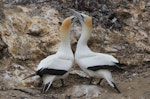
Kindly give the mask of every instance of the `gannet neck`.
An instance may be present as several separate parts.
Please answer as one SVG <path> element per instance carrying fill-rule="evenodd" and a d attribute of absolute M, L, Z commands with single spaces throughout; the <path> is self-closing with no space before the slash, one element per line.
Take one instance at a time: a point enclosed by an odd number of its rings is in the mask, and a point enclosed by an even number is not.
<path fill-rule="evenodd" d="M 77 44 L 77 51 L 79 51 L 84 50 L 82 51 L 86 50 L 90 50 L 87 44 L 88 41 L 90 37 L 90 33 L 91 34 L 89 30 L 88 32 L 88 29 L 84 26 L 82 26 L 82 31 L 81 36 Z"/>
<path fill-rule="evenodd" d="M 68 53 L 72 53 L 70 41 L 70 32 L 69 34 L 70 30 L 68 30 L 68 33 L 61 33 L 64 35 L 61 35 L 61 41 L 60 46 L 58 52 L 58 53 L 61 52 Z"/>
<path fill-rule="evenodd" d="M 59 48 L 57 53 L 64 53 L 62 54 L 66 53 L 69 54 L 67 53 L 72 53 L 70 41 L 70 34 L 71 24 L 72 26 L 71 21 L 72 17 L 69 17 L 65 19 L 62 23 L 60 30 L 60 35 L 61 39 L 60 48 Z"/>
<path fill-rule="evenodd" d="M 83 18 L 84 16 L 84 21 L 83 19 L 79 19 L 80 22 L 82 26 L 82 31 L 81 36 L 78 42 L 77 46 L 77 50 L 81 50 L 79 51 L 83 50 L 84 51 L 85 50 L 89 52 L 91 51 L 87 45 L 87 43 L 90 37 L 92 30 L 92 18 L 86 15 L 82 14 Z"/>

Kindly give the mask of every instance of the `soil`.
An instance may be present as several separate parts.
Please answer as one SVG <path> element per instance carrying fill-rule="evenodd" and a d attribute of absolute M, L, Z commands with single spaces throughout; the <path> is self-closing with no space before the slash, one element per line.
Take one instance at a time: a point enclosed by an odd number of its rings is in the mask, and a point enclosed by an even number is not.
<path fill-rule="evenodd" d="M 54 87 L 50 88 L 48 92 L 44 94 L 40 94 L 41 86 L 34 86 L 37 84 L 35 84 L 31 87 L 22 87 L 21 85 L 13 87 L 14 88 L 7 88 L 7 86 L 2 86 L 2 84 L 1 83 L 0 92 L 0 99 L 80 99 L 78 98 L 85 99 L 149 99 L 150 95 L 150 73 L 150 69 L 148 66 L 144 66 L 141 70 L 141 68 L 133 68 L 135 69 L 130 72 L 116 73 L 112 76 L 114 76 L 114 79 L 118 87 L 121 91 L 121 93 L 117 93 L 113 88 L 109 86 L 107 82 L 104 79 L 99 87 L 99 85 L 97 85 L 95 83 L 99 80 L 98 79 L 94 79 L 93 82 L 95 84 L 95 85 L 89 85 L 89 78 L 81 77 L 78 75 L 76 75 L 70 74 L 68 78 L 64 79 L 64 80 L 66 87 L 60 87 L 60 81 L 55 81 L 53 84 Z M 94 93 L 90 94 L 91 93 L 87 93 L 84 89 L 85 92 L 77 93 L 76 93 L 74 89 L 78 87 L 79 88 L 78 91 L 80 91 L 80 87 L 82 91 L 83 85 L 85 89 L 90 90 L 87 88 L 91 87 L 94 88 Z M 32 85 L 32 83 L 36 83 L 30 81 L 30 85 Z"/>

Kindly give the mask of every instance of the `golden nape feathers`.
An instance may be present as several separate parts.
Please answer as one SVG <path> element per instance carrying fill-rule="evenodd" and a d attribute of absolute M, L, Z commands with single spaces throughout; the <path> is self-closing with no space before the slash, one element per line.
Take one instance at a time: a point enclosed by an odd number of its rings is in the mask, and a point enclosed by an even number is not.
<path fill-rule="evenodd" d="M 85 16 L 84 20 L 88 30 L 91 32 L 93 28 L 92 23 L 92 18 L 90 16 L 86 15 Z"/>
<path fill-rule="evenodd" d="M 67 18 L 63 21 L 60 29 L 61 33 L 68 33 L 70 28 L 71 23 L 71 19 L 73 18 L 69 17 Z"/>
<path fill-rule="evenodd" d="M 92 18 L 90 16 L 86 15 L 85 18 L 85 22 L 87 26 L 92 27 Z"/>

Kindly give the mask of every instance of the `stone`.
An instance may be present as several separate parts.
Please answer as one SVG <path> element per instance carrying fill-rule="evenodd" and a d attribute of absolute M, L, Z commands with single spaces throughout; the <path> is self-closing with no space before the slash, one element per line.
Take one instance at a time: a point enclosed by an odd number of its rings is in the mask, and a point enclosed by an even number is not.
<path fill-rule="evenodd" d="M 95 98 L 98 97 L 101 93 L 98 88 L 99 87 L 97 87 L 93 85 L 76 85 L 78 86 L 74 86 L 66 91 L 67 94 L 71 94 L 73 98 L 80 98 L 87 97 L 85 98 L 91 97 Z"/>
<path fill-rule="evenodd" d="M 117 52 L 118 50 L 109 46 L 108 46 L 104 48 L 106 52 L 111 53 Z"/>
<path fill-rule="evenodd" d="M 149 55 L 145 56 L 145 58 L 143 60 L 143 62 L 148 63 L 150 62 L 150 55 Z"/>
<path fill-rule="evenodd" d="M 31 17 L 24 13 L 16 13 L 18 12 L 11 13 L 9 10 L 5 11 L 6 15 L 7 15 L 5 23 L 3 24 L 1 29 L 0 30 L 1 37 L 3 42 L 8 46 L 8 51 L 15 59 L 26 60 L 30 59 L 32 60 L 39 59 L 39 60 L 45 56 L 49 55 L 50 53 L 54 53 L 57 51 L 60 39 L 59 38 L 59 27 L 60 27 L 57 21 L 55 20 L 49 22 L 44 18 L 46 17 L 35 16 Z M 61 16 L 54 14 L 53 14 L 49 17 L 57 19 Z M 27 9 L 26 7 L 25 9 Z M 53 12 L 54 13 L 54 9 Z M 55 24 L 52 24 L 53 23 Z"/>
<path fill-rule="evenodd" d="M 7 47 L 5 43 L 3 42 L 1 38 L 0 39 L 0 51 Z"/>
<path fill-rule="evenodd" d="M 26 7 L 21 6 L 17 6 L 18 10 L 19 10 L 26 13 L 30 11 L 32 11 Z"/>
<path fill-rule="evenodd" d="M 14 63 L 12 63 L 12 66 L 17 69 L 23 70 L 26 69 L 22 66 L 18 64 Z"/>
<path fill-rule="evenodd" d="M 46 35 L 49 31 L 48 30 L 48 23 L 46 22 L 47 21 L 37 16 L 35 16 L 30 19 L 30 23 L 28 24 L 29 26 L 27 30 L 27 34 L 35 36 L 42 36 Z"/>
<path fill-rule="evenodd" d="M 81 70 L 74 70 L 70 72 L 70 74 L 79 75 L 80 77 L 84 77 L 89 78 L 89 77 L 86 73 Z"/>

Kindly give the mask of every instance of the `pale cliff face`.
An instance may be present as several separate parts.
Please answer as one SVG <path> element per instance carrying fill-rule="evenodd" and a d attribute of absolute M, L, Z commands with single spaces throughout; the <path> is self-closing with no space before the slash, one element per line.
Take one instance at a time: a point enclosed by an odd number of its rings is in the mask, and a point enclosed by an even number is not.
<path fill-rule="evenodd" d="M 23 12 L 24 10 L 22 9 L 26 9 L 26 11 L 30 12 L 31 9 L 26 8 L 24 7 L 20 7 L 19 5 L 18 9 L 21 10 L 20 13 L 16 12 L 11 13 L 12 10 L 10 9 L 5 11 L 6 15 L 7 15 L 5 23 L 2 24 L 2 27 L 0 32 L 2 36 L 2 39 L 7 46 L 8 46 L 8 50 L 9 52 L 14 58 L 24 60 L 29 59 L 34 60 L 38 58 L 43 58 L 43 56 L 46 56 L 50 54 L 51 53 L 55 53 L 58 46 L 60 40 L 59 33 L 59 23 L 58 25 L 59 20 L 58 18 L 60 17 L 57 11 L 53 10 L 43 10 L 43 14 L 45 14 L 46 15 L 42 17 L 38 16 L 29 17 L 27 14 Z M 44 18 L 48 16 L 51 18 Z M 49 14 L 47 15 L 48 12 L 53 14 Z M 47 9 L 45 8 L 43 7 L 43 9 Z M 53 17 L 53 21 L 52 19 Z"/>

